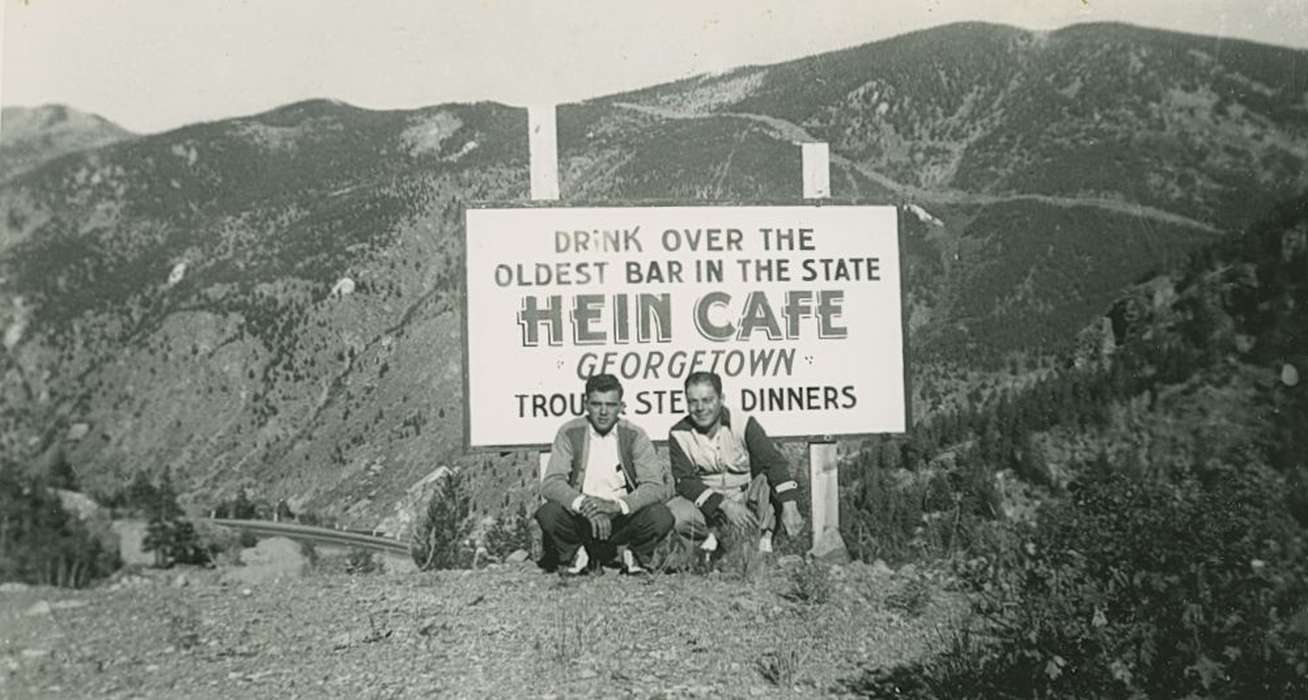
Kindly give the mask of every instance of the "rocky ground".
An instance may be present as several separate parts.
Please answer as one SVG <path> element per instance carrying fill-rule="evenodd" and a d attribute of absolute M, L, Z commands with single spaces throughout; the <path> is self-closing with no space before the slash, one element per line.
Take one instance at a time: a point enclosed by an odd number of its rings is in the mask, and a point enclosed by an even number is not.
<path fill-rule="evenodd" d="M 341 560 L 322 559 L 304 576 L 272 582 L 245 584 L 216 569 L 135 570 L 96 588 L 78 591 L 7 584 L 0 586 L 0 697 L 310 697 L 735 697 L 840 694 L 839 681 L 866 667 L 907 661 L 942 643 L 960 613 L 959 601 L 930 576 L 859 563 L 829 568 L 825 576 L 793 557 L 735 570 L 628 577 L 614 574 L 566 579 L 543 573 L 530 563 L 497 565 L 477 571 L 346 574 Z M 798 569 L 807 572 L 806 585 L 795 584 Z"/>

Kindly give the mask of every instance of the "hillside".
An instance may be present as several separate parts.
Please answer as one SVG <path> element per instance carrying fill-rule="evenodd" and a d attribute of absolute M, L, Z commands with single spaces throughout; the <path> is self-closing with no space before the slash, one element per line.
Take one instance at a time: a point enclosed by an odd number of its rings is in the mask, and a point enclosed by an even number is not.
<path fill-rule="evenodd" d="M 131 133 L 97 115 L 80 112 L 61 105 L 46 105 L 34 108 L 4 107 L 0 116 L 0 182 L 68 153 L 95 148 L 134 137 Z"/>
<path fill-rule="evenodd" d="M 28 459 L 62 445 L 85 485 L 101 490 L 123 483 L 134 469 L 171 466 L 202 506 L 245 487 L 369 526 L 388 516 L 408 487 L 440 465 L 475 465 L 481 510 L 530 499 L 535 454 L 462 455 L 460 250 L 463 207 L 471 202 L 523 200 L 528 187 L 525 111 L 490 103 L 380 113 L 320 99 L 71 153 L 0 183 L 0 326 L 5 327 L 0 433 L 5 453 Z M 793 201 L 800 196 L 798 139 L 828 139 L 833 149 L 832 193 L 838 201 L 902 204 L 915 411 L 920 419 L 966 402 L 970 392 L 1033 381 L 1061 350 L 1105 345 L 1103 317 L 1122 291 L 1247 222 L 1271 202 L 1308 183 L 1308 73 L 1305 52 L 1105 24 L 1038 34 L 988 25 L 953 25 L 776 66 L 752 67 L 559 108 L 561 188 L 567 202 L 672 201 Z"/>

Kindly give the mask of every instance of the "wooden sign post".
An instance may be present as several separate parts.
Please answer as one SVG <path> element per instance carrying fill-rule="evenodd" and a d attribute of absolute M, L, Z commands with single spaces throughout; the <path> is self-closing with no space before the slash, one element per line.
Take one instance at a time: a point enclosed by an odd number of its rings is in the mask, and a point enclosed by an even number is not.
<path fill-rule="evenodd" d="M 848 553 L 839 529 L 838 460 L 838 445 L 833 438 L 827 437 L 820 440 L 811 440 L 808 444 L 811 507 L 812 547 L 809 554 L 820 560 L 836 562 L 848 560 Z M 820 200 L 830 198 L 829 173 L 829 147 L 827 143 L 801 143 L 803 183 L 803 195 L 805 199 Z"/>
<path fill-rule="evenodd" d="M 557 159 L 557 136 L 556 105 L 528 106 L 529 153 L 530 173 L 530 197 L 532 201 L 555 201 L 559 199 L 559 193 Z M 547 449 L 539 452 L 539 480 L 544 480 L 551 451 Z"/>

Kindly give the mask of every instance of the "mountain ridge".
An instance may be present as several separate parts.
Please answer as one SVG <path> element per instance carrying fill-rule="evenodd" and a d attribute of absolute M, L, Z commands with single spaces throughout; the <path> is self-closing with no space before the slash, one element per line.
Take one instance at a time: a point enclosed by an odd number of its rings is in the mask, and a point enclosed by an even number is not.
<path fill-rule="evenodd" d="M 133 133 L 96 114 L 82 112 L 67 106 L 58 104 L 48 104 L 35 107 L 5 106 L 0 112 L 0 183 L 49 161 L 73 152 L 92 149 L 135 137 Z"/>
<path fill-rule="evenodd" d="M 527 199 L 526 111 L 492 102 L 374 111 L 323 98 L 70 153 L 0 184 L 1 424 L 7 453 L 23 456 L 64 448 L 85 484 L 108 489 L 138 466 L 173 467 L 198 503 L 213 503 L 243 485 L 369 526 L 390 515 L 410 486 L 441 465 L 473 467 L 481 513 L 532 501 L 535 453 L 463 454 L 461 274 L 462 212 L 469 203 Z M 799 137 L 831 142 L 833 200 L 922 208 L 900 218 L 915 411 L 920 417 L 1048 370 L 1054 350 L 1093 340 L 1118 293 L 1241 223 L 1265 201 L 1301 182 L 1308 145 L 1308 111 L 1296 112 L 1299 77 L 1267 84 L 1263 57 L 1245 55 L 1204 73 L 1196 55 L 1208 42 L 1139 34 L 1137 73 L 1116 92 L 1092 70 L 1104 49 L 1011 28 L 990 31 L 984 25 L 889 40 L 792 63 L 793 80 L 774 67 L 748 68 L 558 107 L 561 203 L 799 201 Z M 1221 136 L 1221 157 L 1195 148 L 1195 133 Z M 849 60 L 870 55 L 894 58 L 869 67 Z M 782 109 L 788 101 L 808 111 L 794 119 Z M 1106 158 L 1093 144 L 1116 144 Z"/>

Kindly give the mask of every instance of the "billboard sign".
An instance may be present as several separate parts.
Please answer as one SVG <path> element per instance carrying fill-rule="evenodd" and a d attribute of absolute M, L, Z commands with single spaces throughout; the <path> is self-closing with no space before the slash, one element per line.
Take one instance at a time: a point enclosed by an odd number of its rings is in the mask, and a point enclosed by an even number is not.
<path fill-rule="evenodd" d="M 893 206 L 791 206 L 475 208 L 466 211 L 465 280 L 467 439 L 472 448 L 549 445 L 562 419 L 584 413 L 584 379 L 594 373 L 613 373 L 624 383 L 625 416 L 659 439 L 686 412 L 682 382 L 691 371 L 712 370 L 723 376 L 725 404 L 755 415 L 773 438 L 903 432 L 906 424 L 905 367 L 897 213 Z"/>

